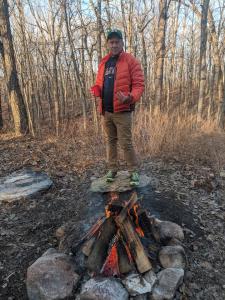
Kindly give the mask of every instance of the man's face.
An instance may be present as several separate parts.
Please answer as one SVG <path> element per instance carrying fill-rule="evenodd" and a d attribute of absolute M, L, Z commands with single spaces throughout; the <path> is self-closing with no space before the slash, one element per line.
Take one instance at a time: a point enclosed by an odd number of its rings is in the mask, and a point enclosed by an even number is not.
<path fill-rule="evenodd" d="M 108 40 L 108 45 L 110 52 L 111 50 L 112 55 L 116 55 L 120 53 L 123 49 L 123 40 L 116 37 L 113 37 Z"/>

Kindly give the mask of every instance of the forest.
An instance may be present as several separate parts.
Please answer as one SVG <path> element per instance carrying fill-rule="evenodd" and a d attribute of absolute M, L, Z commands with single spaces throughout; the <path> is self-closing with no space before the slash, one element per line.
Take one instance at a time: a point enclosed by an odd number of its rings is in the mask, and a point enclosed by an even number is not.
<path fill-rule="evenodd" d="M 105 160 L 106 146 L 101 115 L 99 111 L 99 98 L 92 95 L 91 88 L 95 83 L 99 65 L 109 51 L 107 36 L 110 29 L 119 29 L 123 34 L 124 51 L 131 54 L 140 62 L 144 77 L 145 88 L 132 116 L 132 130 L 134 147 L 140 161 L 140 174 L 150 176 L 153 182 L 157 181 L 154 193 L 147 191 L 151 197 L 158 199 L 151 208 L 157 211 L 163 219 L 178 223 L 183 228 L 185 235 L 184 244 L 188 262 L 187 271 L 182 285 L 173 300 L 225 299 L 224 271 L 225 245 L 224 233 L 225 203 L 225 46 L 225 0 L 219 0 L 10 0 L 0 0 L 0 227 L 0 298 L 8 300 L 27 299 L 26 288 L 26 269 L 50 247 L 57 247 L 59 243 L 56 231 L 63 224 L 76 224 L 89 218 L 86 210 L 92 202 L 88 191 L 93 178 L 104 176 L 107 167 Z M 36 196 L 30 201 L 25 200 L 9 202 L 1 201 L 1 193 L 5 176 L 26 168 L 45 173 L 53 180 L 53 187 L 44 194 Z M 119 157 L 123 169 L 124 155 L 120 148 Z"/>

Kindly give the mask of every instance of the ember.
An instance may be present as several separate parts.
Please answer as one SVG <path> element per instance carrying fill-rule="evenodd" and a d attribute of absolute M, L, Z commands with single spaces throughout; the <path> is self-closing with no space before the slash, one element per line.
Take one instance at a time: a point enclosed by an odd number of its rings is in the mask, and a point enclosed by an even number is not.
<path fill-rule="evenodd" d="M 101 270 L 101 274 L 105 275 L 106 276 L 112 276 L 119 275 L 119 267 L 118 256 L 117 245 L 119 238 L 119 233 L 117 233 L 116 237 L 113 239 L 112 244 L 109 251 L 108 252 L 108 256 Z"/>

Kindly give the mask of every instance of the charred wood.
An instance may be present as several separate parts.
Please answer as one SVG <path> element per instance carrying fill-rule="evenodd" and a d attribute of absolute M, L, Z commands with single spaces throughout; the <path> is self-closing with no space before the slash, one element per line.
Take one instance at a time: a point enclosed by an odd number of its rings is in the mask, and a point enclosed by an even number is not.
<path fill-rule="evenodd" d="M 147 239 L 148 238 L 152 237 L 151 228 L 151 223 L 149 218 L 146 212 L 146 210 L 140 209 L 138 213 L 139 224 L 144 233 L 144 235 Z"/>
<path fill-rule="evenodd" d="M 87 260 L 87 268 L 91 271 L 98 273 L 99 273 L 107 257 L 108 253 L 108 248 L 113 237 L 116 233 L 117 230 L 116 225 L 112 217 L 109 217 L 109 218 L 105 220 L 104 224 L 103 224 L 99 235 L 96 239 L 93 246 L 93 249 Z"/>
<path fill-rule="evenodd" d="M 119 269 L 121 274 L 125 274 L 133 270 L 134 266 L 131 256 L 130 259 L 129 259 L 127 251 L 129 251 L 129 249 L 126 250 L 126 248 L 124 244 L 121 239 L 120 239 L 118 243 L 118 248 L 117 246 L 118 252 Z"/>
<path fill-rule="evenodd" d="M 131 218 L 127 216 L 127 218 L 121 222 L 119 218 L 116 218 L 117 225 L 120 229 L 122 234 L 128 245 L 132 256 L 136 264 L 137 268 L 140 273 L 144 273 L 152 268 L 152 266 L 145 251 L 139 238 L 130 219 Z"/>
<path fill-rule="evenodd" d="M 82 248 L 82 252 L 85 256 L 89 256 L 93 248 L 95 240 L 96 240 L 96 238 L 94 235 L 92 238 L 85 242 Z"/>

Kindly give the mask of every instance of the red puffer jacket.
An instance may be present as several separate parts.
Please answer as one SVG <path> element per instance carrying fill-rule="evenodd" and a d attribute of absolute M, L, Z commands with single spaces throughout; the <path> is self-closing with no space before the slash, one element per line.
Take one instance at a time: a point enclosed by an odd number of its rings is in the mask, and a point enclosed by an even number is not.
<path fill-rule="evenodd" d="M 128 53 L 122 51 L 117 61 L 116 65 L 114 87 L 114 99 L 113 97 L 114 112 L 129 111 L 134 107 L 134 103 L 139 100 L 144 90 L 144 78 L 140 63 L 135 57 Z M 104 80 L 105 64 L 109 58 L 110 58 L 111 54 L 107 54 L 102 60 L 99 65 L 96 81 L 96 85 L 100 86 L 101 94 L 102 94 Z M 121 104 L 116 96 L 118 91 L 122 92 L 126 95 L 131 95 L 131 102 L 127 104 Z M 102 107 L 102 100 L 100 97 L 99 106 L 100 113 L 104 113 Z"/>

